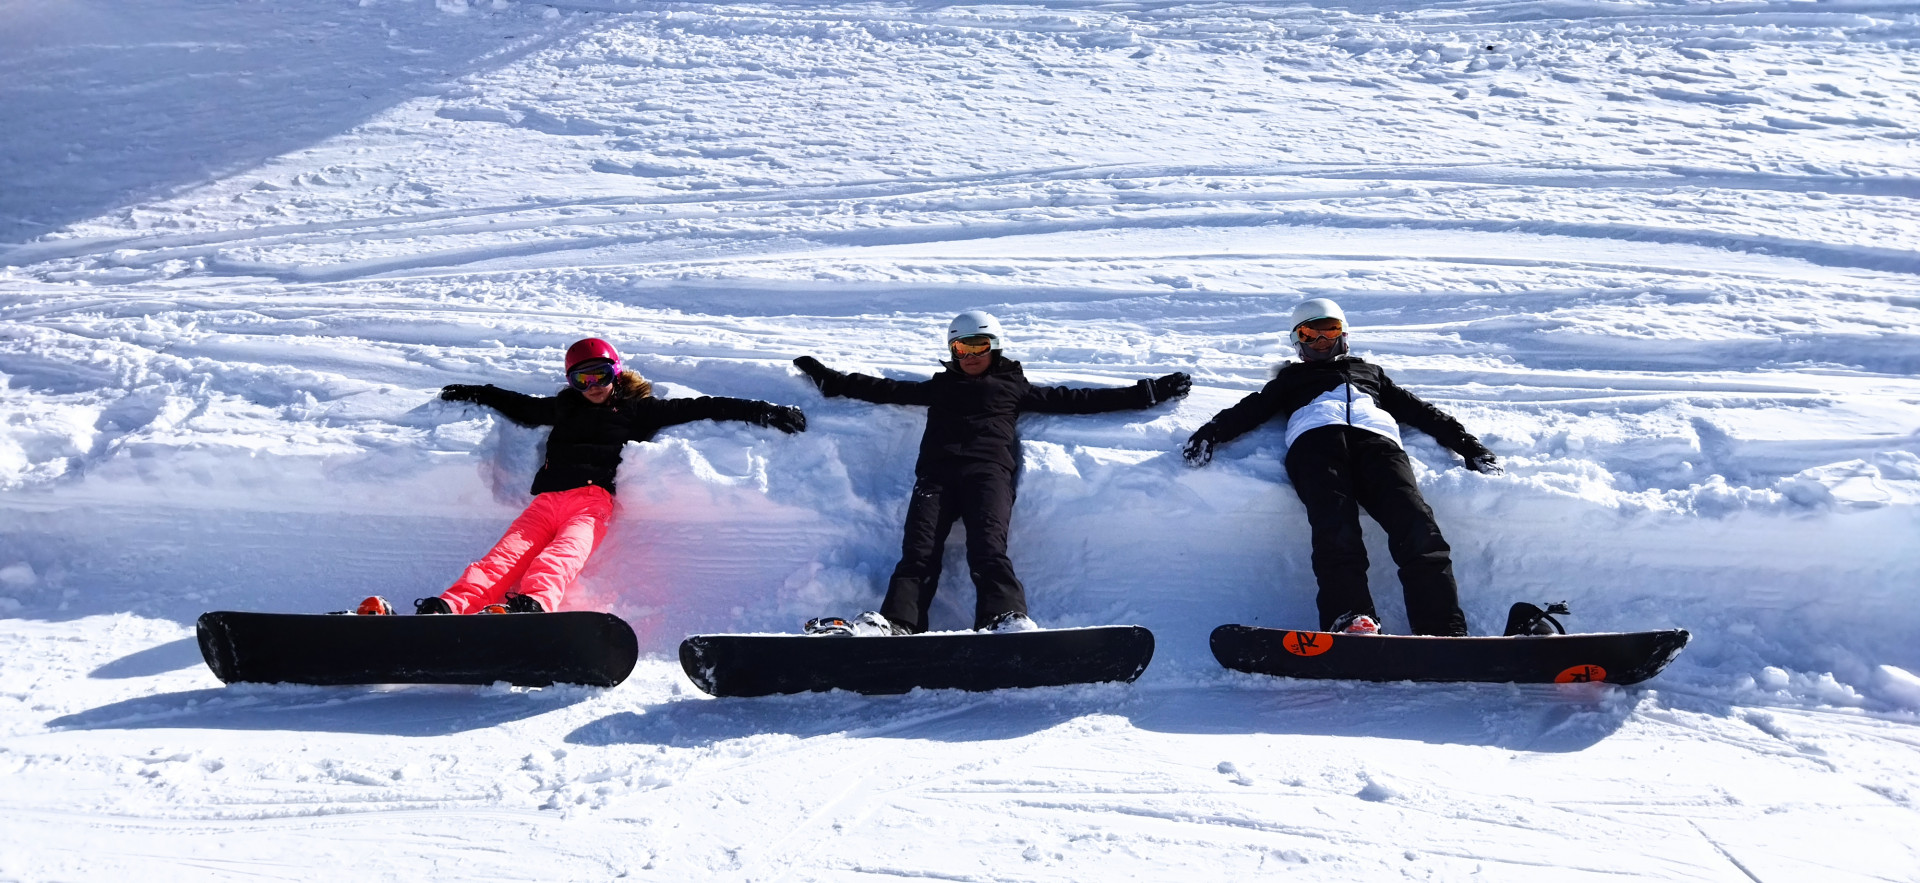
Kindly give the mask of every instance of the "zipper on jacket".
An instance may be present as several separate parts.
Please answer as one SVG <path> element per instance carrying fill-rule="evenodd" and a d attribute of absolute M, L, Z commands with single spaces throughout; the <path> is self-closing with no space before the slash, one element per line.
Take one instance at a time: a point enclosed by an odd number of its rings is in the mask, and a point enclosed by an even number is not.
<path fill-rule="evenodd" d="M 1346 422 L 1348 426 L 1353 426 L 1352 405 L 1353 398 L 1352 394 L 1350 365 L 1343 358 L 1342 363 L 1343 375 L 1345 379 L 1346 401 Z"/>

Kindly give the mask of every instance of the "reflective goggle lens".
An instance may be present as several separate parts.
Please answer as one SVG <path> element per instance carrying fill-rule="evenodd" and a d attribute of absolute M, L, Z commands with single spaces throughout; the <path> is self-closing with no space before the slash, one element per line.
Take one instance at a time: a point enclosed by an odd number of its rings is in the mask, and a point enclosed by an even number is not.
<path fill-rule="evenodd" d="M 569 373 L 568 378 L 569 384 L 576 389 L 583 390 L 611 384 L 614 376 L 611 368 L 604 366 L 577 369 Z"/>
<path fill-rule="evenodd" d="M 1344 323 L 1337 323 L 1333 328 L 1325 330 L 1314 329 L 1306 325 L 1301 325 L 1295 329 L 1296 339 L 1302 342 L 1309 342 L 1319 339 L 1336 340 L 1345 335 Z"/>
<path fill-rule="evenodd" d="M 983 354 L 990 351 L 992 344 L 992 338 L 984 335 L 976 335 L 956 339 L 950 342 L 950 346 L 955 356 L 970 356 Z"/>

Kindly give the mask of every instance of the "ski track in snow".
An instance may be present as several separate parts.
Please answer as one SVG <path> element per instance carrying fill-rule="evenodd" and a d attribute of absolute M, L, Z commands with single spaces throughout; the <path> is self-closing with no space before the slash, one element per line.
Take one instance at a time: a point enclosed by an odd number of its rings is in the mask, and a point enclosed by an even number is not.
<path fill-rule="evenodd" d="M 1920 880 L 1920 642 L 1911 588 L 1920 582 L 1920 163 L 1920 22 L 1903 2 L 1572 2 L 801 4 L 366 0 L 358 4 L 14 4 L 0 45 L 0 553 L 0 880 L 308 877 L 320 867 L 367 879 L 1077 880 L 1095 878 Z M 1495 631 L 1512 600 L 1571 601 L 1579 630 L 1689 627 L 1696 640 L 1668 672 L 1636 689 L 1278 683 L 1218 670 L 1204 643 L 1216 623 L 1292 624 L 1312 617 L 1305 519 L 1285 479 L 1277 426 L 1240 438 L 1200 471 L 1174 452 L 1188 432 L 1271 376 L 1287 311 L 1304 296 L 1336 297 L 1354 319 L 1357 349 L 1480 434 L 1510 469 L 1484 478 L 1416 432 L 1407 445 L 1451 545 L 1472 625 Z M 847 370 L 925 377 L 947 317 L 972 306 L 1001 315 L 1029 372 L 1044 382 L 1111 386 L 1178 369 L 1195 374 L 1193 396 L 1144 413 L 1024 419 L 1026 462 L 1011 551 L 1045 625 L 1139 622 L 1157 631 L 1158 655 L 1140 683 L 993 694 L 704 700 L 672 664 L 674 645 L 693 631 L 790 631 L 805 617 L 870 608 L 894 560 L 922 414 L 820 397 L 787 364 L 802 353 Z M 739 395 L 802 405 L 811 431 L 791 438 L 740 425 L 689 424 L 626 451 L 617 525 L 568 602 L 631 620 L 647 658 L 619 689 L 220 687 L 199 662 L 190 623 L 204 609 L 336 610 L 373 591 L 403 601 L 438 590 L 522 507 L 542 435 L 430 396 L 453 381 L 551 391 L 560 348 L 589 332 L 607 337 L 667 395 Z M 955 541 L 934 626 L 960 628 L 973 602 Z M 1390 628 L 1404 618 L 1383 541 L 1371 576 Z"/>

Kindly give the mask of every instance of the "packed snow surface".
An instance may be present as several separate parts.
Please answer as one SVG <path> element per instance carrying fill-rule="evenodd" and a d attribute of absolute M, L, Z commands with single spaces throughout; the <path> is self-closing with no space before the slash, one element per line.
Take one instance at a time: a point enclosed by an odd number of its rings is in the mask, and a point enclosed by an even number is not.
<path fill-rule="evenodd" d="M 1920 5 L 1908 0 L 1500 0 L 1328 2 L 734 3 L 470 0 L 0 0 L 0 624 L 0 880 L 414 879 L 873 880 L 1920 880 Z M 1472 627 L 1497 632 L 1512 601 L 1569 601 L 1576 631 L 1689 628 L 1695 641 L 1665 674 L 1631 689 L 1289 682 L 1223 672 L 1205 646 L 1215 624 L 1303 625 L 1314 619 L 1305 516 L 1284 475 L 1279 425 L 1236 439 L 1204 470 L 1183 465 L 1178 443 L 1287 359 L 1285 316 L 1309 296 L 1335 297 L 1352 319 L 1354 349 L 1476 431 L 1509 468 L 1484 477 L 1416 431 L 1407 446 L 1451 545 Z M 1104 387 L 1178 370 L 1196 377 L 1190 398 L 1143 412 L 1029 417 L 1012 555 L 1044 626 L 1140 623 L 1159 636 L 1155 661 L 1138 683 L 997 693 L 709 700 L 681 675 L 673 652 L 690 632 L 792 631 L 807 617 L 871 609 L 894 562 L 923 412 L 820 397 L 789 360 L 914 379 L 936 370 L 946 318 L 976 306 L 999 315 L 1034 379 Z M 449 382 L 553 393 L 564 346 L 604 335 L 667 396 L 733 395 L 801 405 L 812 428 L 793 438 L 742 424 L 692 423 L 626 450 L 616 526 L 567 603 L 620 614 L 641 636 L 641 667 L 618 689 L 222 687 L 199 661 L 191 624 L 206 609 L 327 611 L 377 592 L 403 603 L 443 588 L 523 507 L 544 434 L 433 396 Z M 934 627 L 967 626 L 973 594 L 954 543 Z M 1371 575 L 1390 631 L 1405 622 L 1383 540 Z"/>

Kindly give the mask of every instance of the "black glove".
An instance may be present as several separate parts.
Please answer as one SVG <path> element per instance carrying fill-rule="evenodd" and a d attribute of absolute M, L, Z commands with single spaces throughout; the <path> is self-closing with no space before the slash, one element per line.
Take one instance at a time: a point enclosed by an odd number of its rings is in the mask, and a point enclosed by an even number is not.
<path fill-rule="evenodd" d="M 1183 447 L 1183 456 L 1190 465 L 1196 467 L 1204 466 L 1210 461 L 1217 442 L 1217 427 L 1212 422 L 1201 427 L 1193 433 Z"/>
<path fill-rule="evenodd" d="M 844 375 L 825 366 L 812 356 L 802 356 L 794 359 L 793 364 L 812 380 L 824 395 L 830 397 L 837 395 L 841 381 Z"/>
<path fill-rule="evenodd" d="M 451 402 L 478 401 L 483 391 L 486 387 L 481 385 L 451 384 L 443 387 L 438 398 L 442 400 Z"/>
<path fill-rule="evenodd" d="M 1471 470 L 1488 475 L 1502 475 L 1505 469 L 1498 464 L 1496 455 L 1485 450 L 1467 456 L 1465 465 Z"/>
<path fill-rule="evenodd" d="M 759 425 L 774 428 L 789 434 L 805 431 L 807 423 L 804 413 L 798 407 L 764 404 L 764 409 L 756 421 Z"/>
<path fill-rule="evenodd" d="M 1147 391 L 1149 405 L 1185 396 L 1191 390 L 1192 384 L 1190 376 L 1183 372 L 1177 372 L 1150 380 L 1143 380 L 1138 383 Z"/>

